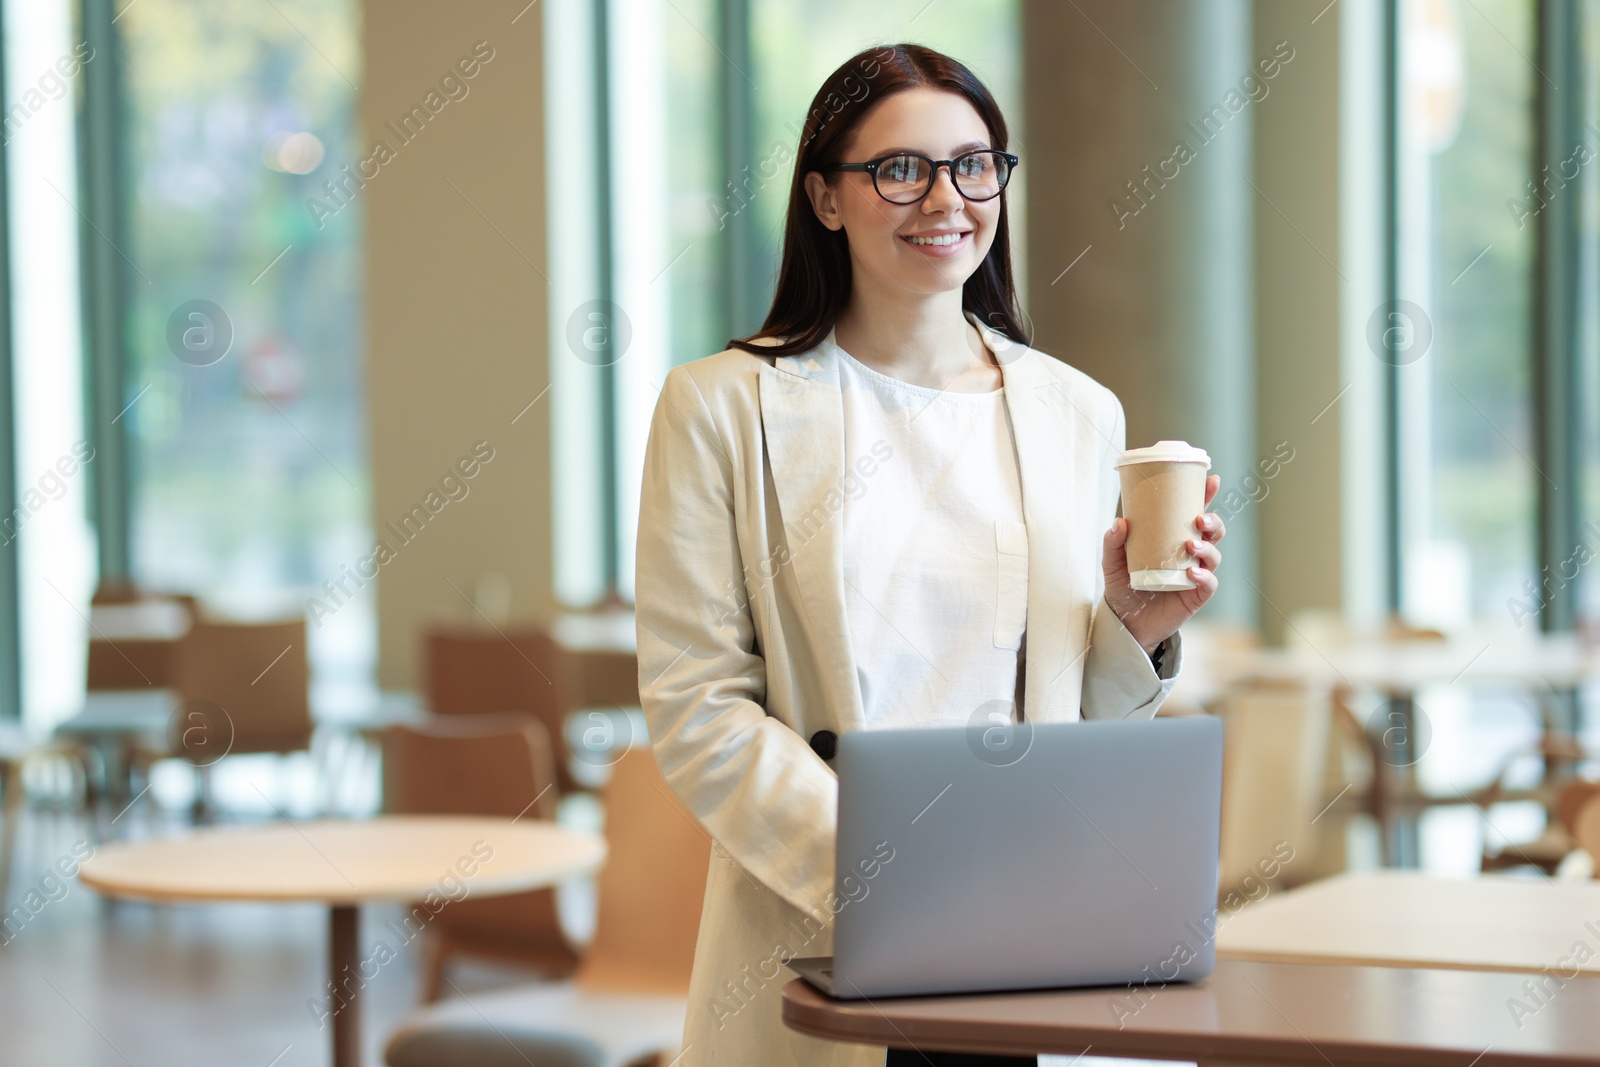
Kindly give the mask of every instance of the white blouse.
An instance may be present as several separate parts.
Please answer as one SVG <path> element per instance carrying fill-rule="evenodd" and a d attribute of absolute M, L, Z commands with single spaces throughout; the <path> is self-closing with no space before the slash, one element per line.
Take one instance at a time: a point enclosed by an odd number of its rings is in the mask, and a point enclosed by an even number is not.
<path fill-rule="evenodd" d="M 949 392 L 908 383 L 866 367 L 840 348 L 847 475 L 843 513 L 843 566 L 848 624 L 867 729 L 988 723 L 1016 718 L 1027 605 L 1028 547 L 1014 439 L 1002 389 L 986 393 Z"/>

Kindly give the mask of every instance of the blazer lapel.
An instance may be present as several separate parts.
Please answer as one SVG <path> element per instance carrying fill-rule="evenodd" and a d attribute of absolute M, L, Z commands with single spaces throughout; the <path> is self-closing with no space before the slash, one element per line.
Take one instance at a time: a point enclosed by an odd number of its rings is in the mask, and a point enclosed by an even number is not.
<path fill-rule="evenodd" d="M 1100 540 L 1082 537 L 1074 524 L 1092 520 L 1096 496 L 1088 480 L 1093 474 L 1078 453 L 1084 421 L 1068 394 L 1069 386 L 1051 373 L 1044 355 L 999 333 L 968 311 L 1000 361 L 1006 405 L 1015 439 L 1029 545 L 1028 607 L 1025 673 L 1025 717 L 1039 723 L 1077 718 L 1089 623 L 1088 614 L 1075 609 L 1093 590 L 1078 588 L 1073 576 L 1074 546 Z M 864 717 L 845 612 L 841 480 L 844 474 L 842 395 L 832 332 L 812 352 L 777 359 L 760 373 L 759 388 L 764 437 L 793 570 L 805 609 L 805 622 L 841 731 L 863 727 Z"/>
<path fill-rule="evenodd" d="M 1087 647 L 1087 622 L 1077 610 L 1071 559 L 1075 542 L 1074 522 L 1092 521 L 1094 495 L 1083 481 L 1085 476 L 1078 452 L 1079 419 L 1067 394 L 1068 386 L 1055 377 L 1042 361 L 1052 358 L 1008 338 L 969 312 L 967 317 L 983 331 L 1001 366 L 1005 400 L 1015 439 L 1029 549 L 1024 717 L 1037 723 L 1077 718 L 1083 660 Z"/>
<path fill-rule="evenodd" d="M 864 717 L 846 618 L 843 567 L 843 498 L 838 487 L 845 473 L 843 407 L 832 332 L 826 340 L 811 352 L 777 359 L 760 373 L 758 388 L 765 442 L 793 572 L 804 604 L 806 633 L 824 675 L 825 686 L 840 731 L 861 728 Z"/>

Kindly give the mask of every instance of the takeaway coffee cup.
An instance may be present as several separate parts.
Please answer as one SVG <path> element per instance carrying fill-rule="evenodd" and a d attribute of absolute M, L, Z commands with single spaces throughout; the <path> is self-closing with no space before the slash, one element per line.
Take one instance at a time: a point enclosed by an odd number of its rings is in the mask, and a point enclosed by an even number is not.
<path fill-rule="evenodd" d="M 1148 591 L 1171 591 L 1195 588 L 1196 583 L 1186 573 L 1193 559 L 1185 543 L 1200 534 L 1193 522 L 1203 512 L 1205 484 L 1210 462 L 1207 452 L 1181 441 L 1159 441 L 1155 445 L 1123 452 L 1116 463 L 1121 477 L 1123 515 L 1130 521 L 1126 549 L 1132 588 Z"/>

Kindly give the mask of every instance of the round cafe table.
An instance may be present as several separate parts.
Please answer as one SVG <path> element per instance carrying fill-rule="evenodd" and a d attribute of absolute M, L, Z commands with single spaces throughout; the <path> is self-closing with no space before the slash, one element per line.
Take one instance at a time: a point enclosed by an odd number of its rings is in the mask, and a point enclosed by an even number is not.
<path fill-rule="evenodd" d="M 452 816 L 387 816 L 361 821 L 330 820 L 215 827 L 177 837 L 123 842 L 104 846 L 80 868 L 80 881 L 103 894 L 163 903 L 240 901 L 321 903 L 329 906 L 329 1013 L 332 1017 L 332 1061 L 335 1067 L 356 1067 L 361 1062 L 358 990 L 361 986 L 358 907 L 365 902 L 447 900 L 467 886 L 467 898 L 516 893 L 545 887 L 596 871 L 606 858 L 604 839 L 533 820 Z"/>

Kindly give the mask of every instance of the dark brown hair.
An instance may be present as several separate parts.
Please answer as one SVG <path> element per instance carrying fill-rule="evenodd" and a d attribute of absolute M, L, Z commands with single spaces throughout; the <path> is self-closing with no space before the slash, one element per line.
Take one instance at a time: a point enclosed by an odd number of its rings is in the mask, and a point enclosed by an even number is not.
<path fill-rule="evenodd" d="M 760 330 L 746 339 L 731 339 L 728 346 L 766 355 L 790 355 L 812 349 L 827 336 L 850 295 L 852 276 L 846 233 L 828 229 L 817 217 L 804 188 L 804 175 L 825 165 L 846 161 L 838 155 L 869 109 L 890 95 L 921 86 L 957 92 L 972 104 L 991 132 L 992 148 L 1007 149 L 1007 125 L 991 93 L 965 65 L 941 53 L 914 43 L 866 49 L 843 64 L 829 76 L 814 97 L 804 125 L 791 187 L 780 270 L 772 306 Z M 1021 344 L 1031 343 L 1023 327 L 1012 276 L 1007 210 L 1003 193 L 995 236 L 986 258 L 963 286 L 962 309 L 976 312 L 981 321 Z M 754 344 L 755 338 L 777 338 L 780 343 Z"/>

